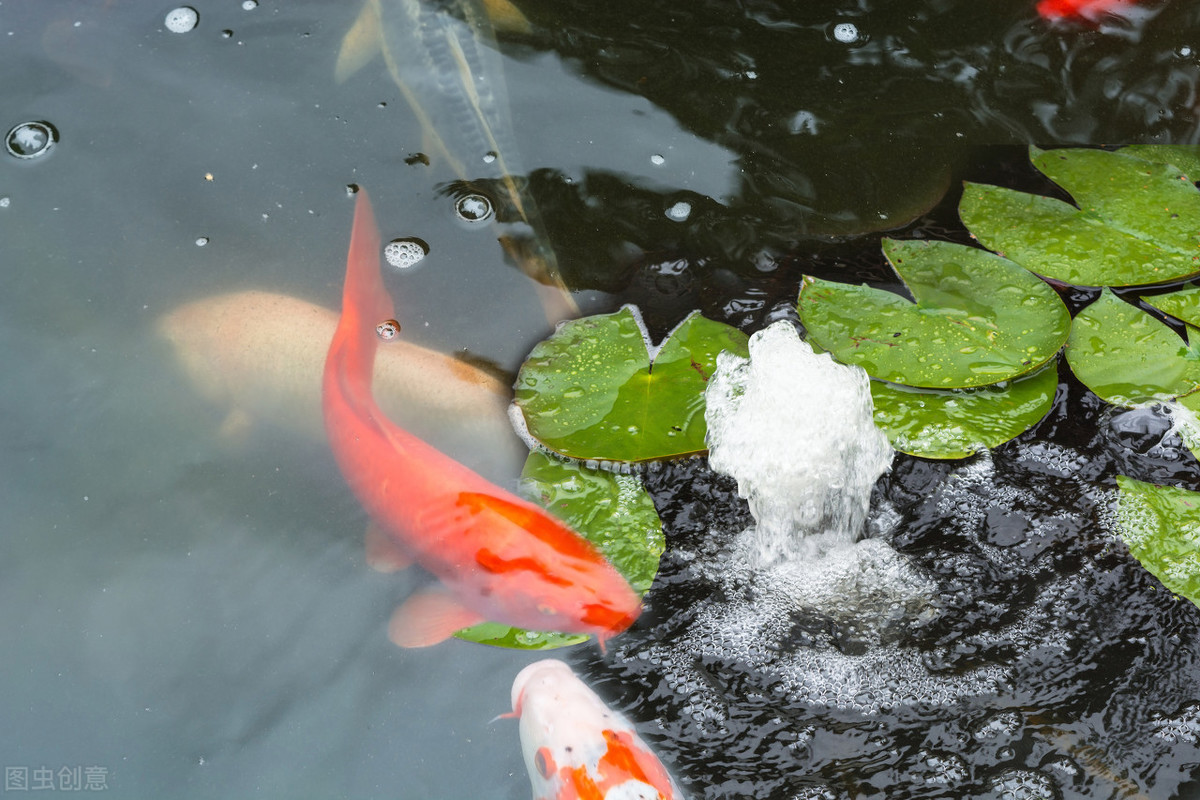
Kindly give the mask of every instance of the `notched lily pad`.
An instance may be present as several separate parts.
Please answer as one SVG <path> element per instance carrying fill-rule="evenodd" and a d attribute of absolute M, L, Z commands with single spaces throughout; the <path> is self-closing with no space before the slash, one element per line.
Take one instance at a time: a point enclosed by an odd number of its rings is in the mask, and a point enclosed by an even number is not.
<path fill-rule="evenodd" d="M 746 356 L 748 337 L 736 329 L 693 313 L 672 331 L 653 356 L 641 317 L 628 305 L 613 314 L 598 315 L 566 322 L 549 338 L 536 346 L 522 366 L 515 386 L 515 400 L 531 436 L 548 449 L 575 459 L 638 462 L 702 453 L 705 449 L 704 387 L 715 369 L 716 357 L 724 349 Z"/>
<path fill-rule="evenodd" d="M 1194 327 L 1200 327 L 1200 287 L 1189 287 L 1178 291 L 1157 295 L 1143 297 L 1142 299 L 1153 307 Z M 1189 328 L 1189 339 L 1193 332 Z M 1200 335 L 1200 331 L 1196 331 L 1196 335 Z"/>
<path fill-rule="evenodd" d="M 573 463 L 564 463 L 539 452 L 532 452 L 528 458 L 522 473 L 521 493 L 532 501 L 541 504 L 598 547 L 639 594 L 645 594 L 653 582 L 665 544 L 661 521 L 650 497 L 637 476 L 619 475 Z M 557 648 L 588 641 L 589 635 L 528 631 L 489 621 L 455 633 L 460 639 L 516 649 L 541 650 Z"/>
<path fill-rule="evenodd" d="M 1173 487 L 1159 486 L 1139 481 L 1123 476 L 1117 476 L 1119 490 L 1118 515 L 1121 537 L 1137 560 L 1170 590 L 1200 605 L 1200 493 Z"/>
<path fill-rule="evenodd" d="M 1129 145 L 1118 150 L 1121 154 L 1133 156 L 1149 162 L 1164 164 L 1171 164 L 1187 175 L 1192 182 L 1200 181 L 1200 145 Z"/>
<path fill-rule="evenodd" d="M 1178 400 L 1184 405 L 1195 410 L 1200 409 L 1200 351 L 1180 338 L 1174 331 L 1144 311 L 1119 299 L 1106 288 L 1099 299 L 1080 312 L 1073 321 L 1065 352 L 1067 360 L 1076 376 L 1090 389 L 1107 402 L 1130 407 L 1149 402 Z"/>
<path fill-rule="evenodd" d="M 962 221 L 981 243 L 1035 273 L 1070 284 L 1086 286 L 1127 286 L 1160 283 L 1200 274 L 1200 192 L 1175 165 L 1144 160 L 1131 153 L 1086 149 L 1030 150 L 1034 165 L 1072 195 L 1079 208 L 1060 200 L 989 185 L 966 183 L 959 210 Z"/>
<path fill-rule="evenodd" d="M 1005 384 L 965 390 L 945 390 L 921 389 L 875 381 L 871 382 L 875 422 L 886 433 L 894 448 L 909 454 L 932 459 L 958 459 L 995 447 L 1016 437 L 1040 421 L 1051 408 L 1057 387 L 1057 371 L 1052 363 L 1033 374 Z"/>
<path fill-rule="evenodd" d="M 909 386 L 943 389 L 986 386 L 1029 373 L 1053 357 L 1067 338 L 1070 316 L 1056 293 L 1040 279 L 1002 257 L 977 248 L 944 242 L 883 240 L 883 251 L 917 302 L 883 290 L 805 277 L 797 306 L 811 342 L 832 353 L 840 362 L 862 366 L 872 377 Z"/>

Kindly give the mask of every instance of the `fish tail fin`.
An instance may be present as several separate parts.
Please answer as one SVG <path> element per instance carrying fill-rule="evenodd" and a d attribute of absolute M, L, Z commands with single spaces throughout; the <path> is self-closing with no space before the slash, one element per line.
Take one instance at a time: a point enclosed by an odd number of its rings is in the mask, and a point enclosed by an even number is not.
<path fill-rule="evenodd" d="M 343 38 L 338 53 L 334 73 L 335 82 L 340 84 L 356 73 L 382 51 L 380 12 L 376 0 L 365 0 L 361 12 Z"/>

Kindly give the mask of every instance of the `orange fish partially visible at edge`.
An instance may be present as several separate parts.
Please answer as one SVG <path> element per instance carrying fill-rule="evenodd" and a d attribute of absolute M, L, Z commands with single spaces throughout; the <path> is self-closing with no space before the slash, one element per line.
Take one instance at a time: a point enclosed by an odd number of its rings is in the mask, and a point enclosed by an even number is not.
<path fill-rule="evenodd" d="M 1138 9 L 1137 0 L 1040 0 L 1036 6 L 1038 14 L 1044 19 L 1051 21 L 1080 21 L 1095 25 L 1106 15 L 1121 17 L 1127 16 Z"/>
<path fill-rule="evenodd" d="M 395 311 L 380 274 L 380 238 L 367 194 L 359 191 L 344 286 L 342 313 L 326 359 L 323 378 L 323 416 L 330 445 L 343 476 L 385 537 L 374 544 L 393 548 L 394 561 L 413 560 L 438 577 L 446 591 L 420 594 L 398 609 L 389 628 L 389 637 L 400 646 L 424 646 L 440 642 L 461 628 L 489 620 L 527 629 L 593 634 L 602 642 L 631 625 L 640 612 L 640 600 L 628 583 L 593 545 L 544 510 L 508 492 L 395 425 L 382 414 L 372 395 L 371 378 L 381 323 L 390 320 Z"/>

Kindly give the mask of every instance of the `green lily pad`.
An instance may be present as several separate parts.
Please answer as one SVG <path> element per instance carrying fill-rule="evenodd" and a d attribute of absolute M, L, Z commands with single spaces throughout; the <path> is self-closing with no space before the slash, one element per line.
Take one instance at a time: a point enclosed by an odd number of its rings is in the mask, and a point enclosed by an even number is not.
<path fill-rule="evenodd" d="M 886 433 L 894 448 L 909 454 L 932 459 L 957 459 L 966 457 L 1009 441 L 1039 422 L 1051 408 L 1057 387 L 1057 369 L 1051 364 L 1035 373 L 1005 384 L 962 390 L 921 389 L 875 381 L 871 382 L 875 423 Z"/>
<path fill-rule="evenodd" d="M 545 507 L 598 547 L 639 594 L 645 594 L 653 582 L 665 544 L 661 522 L 651 498 L 638 477 L 611 473 L 574 463 L 565 463 L 539 452 L 532 452 L 522 472 L 522 494 Z M 455 633 L 456 638 L 497 646 L 529 650 L 553 649 L 588 641 L 589 635 L 528 631 L 489 621 Z"/>
<path fill-rule="evenodd" d="M 1200 145 L 1131 145 L 1119 149 L 1121 154 L 1134 156 L 1143 160 L 1155 163 L 1170 164 L 1176 167 L 1185 174 L 1194 182 L 1200 181 Z"/>
<path fill-rule="evenodd" d="M 1117 476 L 1119 490 L 1118 519 L 1121 527 L 1120 536 L 1136 559 L 1170 590 L 1200 605 L 1200 493 L 1173 487 L 1159 486 L 1139 481 L 1123 476 Z"/>
<path fill-rule="evenodd" d="M 715 367 L 717 355 L 724 349 L 746 356 L 748 337 L 736 329 L 693 313 L 671 332 L 652 359 L 644 326 L 636 310 L 627 305 L 615 313 L 588 317 L 564 323 L 551 337 L 536 346 L 520 369 L 515 389 L 515 400 L 531 436 L 548 449 L 573 458 L 637 463 L 705 452 L 704 388 Z"/>
<path fill-rule="evenodd" d="M 1196 391 L 1200 386 L 1200 352 L 1181 339 L 1175 332 L 1144 311 L 1121 300 L 1106 288 L 1099 299 L 1079 313 L 1073 322 L 1065 353 L 1067 360 L 1076 376 L 1090 389 L 1107 402 L 1130 407 L 1150 402 L 1164 402 L 1176 399 L 1194 410 L 1198 407 Z"/>
<path fill-rule="evenodd" d="M 985 386 L 1026 374 L 1053 358 L 1066 339 L 1070 323 L 1069 313 L 1055 292 L 1040 279 L 1004 258 L 980 249 L 946 242 L 883 240 L 883 251 L 917 302 L 883 290 L 805 277 L 797 306 L 811 342 L 832 353 L 840 362 L 860 366 L 877 379 L 911 386 L 942 389 Z"/>
<path fill-rule="evenodd" d="M 1035 273 L 1067 283 L 1086 286 L 1126 286 L 1159 283 L 1200 274 L 1200 193 L 1176 166 L 1147 161 L 1133 155 L 1091 149 L 1031 150 L 1033 164 L 1072 195 L 1080 208 L 1059 200 L 983 184 L 966 183 L 959 210 L 962 221 L 981 243 Z"/>
<path fill-rule="evenodd" d="M 1200 287 L 1189 287 L 1181 290 L 1160 295 L 1148 296 L 1141 298 L 1146 302 L 1159 310 L 1184 322 L 1193 327 L 1200 327 Z M 1193 335 L 1189 328 L 1189 339 Z M 1200 335 L 1200 330 L 1195 334 Z"/>

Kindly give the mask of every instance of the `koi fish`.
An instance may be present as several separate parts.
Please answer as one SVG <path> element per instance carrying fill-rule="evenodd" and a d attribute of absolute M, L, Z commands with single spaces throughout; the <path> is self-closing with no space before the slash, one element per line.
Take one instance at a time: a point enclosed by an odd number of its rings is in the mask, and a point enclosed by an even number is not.
<path fill-rule="evenodd" d="M 334 75 L 339 84 L 381 55 L 388 74 L 423 129 L 425 144 L 435 158 L 443 159 L 462 180 L 468 182 L 489 162 L 505 193 L 508 205 L 535 236 L 535 246 L 523 248 L 508 237 L 500 237 L 506 253 L 533 279 L 547 318 L 552 323 L 579 315 L 579 309 L 560 277 L 555 253 L 547 241 L 539 211 L 523 194 L 512 173 L 517 155 L 500 54 L 496 48 L 496 30 L 525 34 L 532 30 L 529 21 L 509 0 L 449 0 L 443 3 L 426 0 L 365 0 L 361 11 L 340 45 Z"/>
<path fill-rule="evenodd" d="M 239 440 L 259 419 L 313 440 L 325 438 L 321 406 L 322 367 L 338 322 L 337 312 L 299 298 L 281 294 L 251 290 L 206 297 L 175 308 L 158 319 L 157 331 L 170 345 L 191 387 L 215 406 L 228 411 L 220 429 L 223 439 Z M 518 473 L 526 452 L 507 415 L 512 389 L 497 377 L 445 354 L 403 341 L 395 341 L 375 358 L 373 383 L 381 405 L 390 417 L 483 473 L 509 479 Z"/>
<path fill-rule="evenodd" d="M 1137 0 L 1040 0 L 1036 6 L 1038 14 L 1044 19 L 1051 21 L 1080 21 L 1094 24 L 1107 15 L 1122 17 L 1137 9 Z"/>
<path fill-rule="evenodd" d="M 640 612 L 640 599 L 628 583 L 591 543 L 539 507 L 508 492 L 404 430 L 386 418 L 372 396 L 372 374 L 381 323 L 395 326 L 393 305 L 380 274 L 380 238 L 367 194 L 360 190 L 357 202 L 343 294 L 343 310 L 324 365 L 323 412 L 329 443 L 343 476 L 391 547 L 396 561 L 413 560 L 439 579 L 443 590 L 415 595 L 394 613 L 388 636 L 403 648 L 437 644 L 458 630 L 488 620 L 528 629 L 593 634 L 601 642 L 630 626 Z"/>
<path fill-rule="evenodd" d="M 671 800 L 681 795 L 666 770 L 624 716 L 612 710 L 560 660 L 546 659 L 527 666 L 515 678 L 512 689 L 512 716 L 519 717 L 522 748 L 535 800 Z"/>

